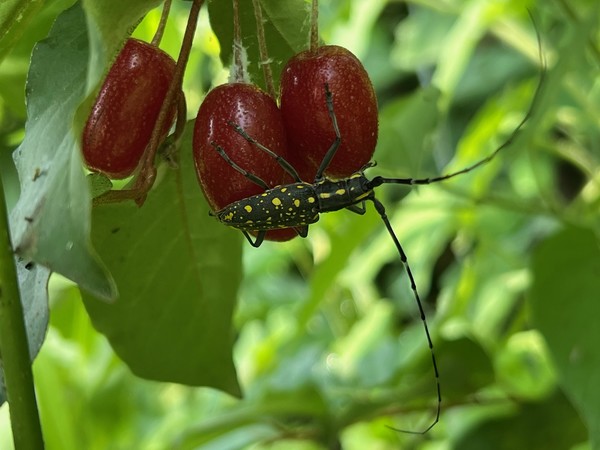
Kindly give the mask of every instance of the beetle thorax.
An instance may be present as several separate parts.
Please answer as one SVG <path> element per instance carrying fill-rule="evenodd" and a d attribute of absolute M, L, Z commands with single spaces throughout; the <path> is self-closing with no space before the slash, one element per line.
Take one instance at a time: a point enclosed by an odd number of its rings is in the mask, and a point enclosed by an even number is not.
<path fill-rule="evenodd" d="M 373 191 L 368 187 L 368 179 L 364 176 L 362 172 L 358 172 L 348 178 L 334 181 L 326 178 L 317 182 L 314 186 L 319 204 L 319 212 L 327 212 L 336 211 L 361 202 L 370 197 Z"/>

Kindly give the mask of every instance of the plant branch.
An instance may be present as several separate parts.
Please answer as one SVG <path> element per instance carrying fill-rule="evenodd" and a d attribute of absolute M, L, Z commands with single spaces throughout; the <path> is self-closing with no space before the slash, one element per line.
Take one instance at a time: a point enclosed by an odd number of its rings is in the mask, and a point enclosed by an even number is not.
<path fill-rule="evenodd" d="M 31 362 L 17 275 L 11 243 L 4 191 L 0 177 L 0 353 L 4 370 L 4 376 L 8 402 L 10 407 L 11 424 L 15 449 L 43 449 L 44 445 L 35 394 Z"/>

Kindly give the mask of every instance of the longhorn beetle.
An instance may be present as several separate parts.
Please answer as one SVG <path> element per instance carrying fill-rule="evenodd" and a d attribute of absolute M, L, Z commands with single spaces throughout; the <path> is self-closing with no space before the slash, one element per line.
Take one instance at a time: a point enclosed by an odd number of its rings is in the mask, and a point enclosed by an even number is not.
<path fill-rule="evenodd" d="M 326 153 L 318 169 L 313 183 L 308 183 L 301 180 L 296 170 L 283 158 L 261 144 L 246 133 L 239 125 L 229 122 L 230 126 L 250 143 L 269 155 L 293 178 L 296 182 L 270 188 L 265 181 L 236 164 L 216 142 L 210 143 L 229 165 L 250 180 L 265 189 L 263 193 L 238 200 L 211 214 L 225 225 L 241 230 L 248 241 L 253 247 L 260 247 L 268 230 L 287 228 L 293 228 L 302 237 L 307 237 L 308 226 L 319 220 L 319 214 L 347 209 L 362 216 L 366 211 L 366 201 L 371 201 L 382 220 L 395 245 L 410 281 L 410 286 L 417 305 L 430 351 L 437 394 L 437 404 L 435 417 L 428 427 L 421 431 L 402 430 L 389 427 L 397 431 L 413 434 L 425 434 L 436 425 L 440 417 L 442 400 L 439 374 L 432 341 L 421 300 L 417 290 L 416 283 L 405 253 L 388 219 L 384 205 L 375 196 L 375 188 L 384 184 L 423 185 L 440 182 L 471 171 L 489 162 L 503 149 L 511 144 L 530 117 L 539 100 L 541 90 L 545 76 L 545 62 L 543 58 L 540 38 L 538 33 L 538 49 L 542 68 L 537 86 L 528 110 L 520 122 L 505 141 L 486 157 L 471 165 L 455 172 L 431 178 L 387 178 L 379 176 L 369 179 L 364 174 L 365 170 L 375 165 L 372 161 L 348 178 L 333 180 L 326 177 L 324 173 L 339 147 L 342 139 L 334 110 L 333 95 L 330 91 L 328 84 L 324 84 L 325 98 L 329 116 L 335 133 L 335 139 Z M 257 232 L 254 241 L 250 232 Z"/>

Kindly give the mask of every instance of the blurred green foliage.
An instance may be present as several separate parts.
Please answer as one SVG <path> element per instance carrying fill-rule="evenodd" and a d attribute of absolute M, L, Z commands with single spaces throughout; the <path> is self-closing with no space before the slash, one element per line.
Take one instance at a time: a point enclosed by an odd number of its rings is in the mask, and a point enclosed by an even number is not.
<path fill-rule="evenodd" d="M 286 244 L 266 243 L 258 250 L 244 246 L 244 273 L 234 318 L 234 358 L 243 400 L 213 389 L 144 380 L 133 375 L 91 323 L 77 287 L 57 275 L 50 282 L 51 321 L 46 340 L 33 366 L 47 449 L 382 449 L 569 449 L 600 448 L 600 354 L 596 318 L 600 316 L 600 106 L 600 7 L 592 1 L 392 0 L 320 0 L 320 31 L 323 42 L 347 46 L 363 61 L 375 85 L 380 105 L 380 138 L 371 175 L 427 177 L 459 169 L 490 153 L 505 140 L 527 111 L 545 63 L 547 67 L 541 98 L 522 133 L 491 164 L 448 182 L 411 189 L 389 185 L 378 192 L 408 257 L 424 302 L 438 360 L 443 399 L 441 421 L 426 436 L 393 432 L 389 427 L 420 431 L 429 424 L 435 412 L 436 395 L 429 352 L 404 269 L 378 215 L 370 209 L 363 218 L 347 211 L 324 215 L 305 240 L 296 239 Z M 73 2 L 61 1 L 45 5 L 24 23 L 17 45 L 13 27 L 0 48 L 0 172 L 14 206 L 19 192 L 10 154 L 23 138 L 25 115 L 23 91 L 31 46 L 48 32 L 52 18 Z M 208 88 L 226 80 L 226 57 L 219 58 L 226 39 L 216 23 L 226 12 L 206 12 L 202 12 L 184 84 L 191 120 Z M 161 47 L 177 56 L 189 3 L 176 1 Z M 153 9 L 133 33 L 150 41 L 161 13 Z M 7 405 L 0 407 L 0 449 L 11 448 Z M 268 41 L 275 54 L 295 51 L 295 44 Z M 222 233 L 234 249 L 240 238 L 233 230 Z M 538 37 L 526 8 L 532 12 L 541 40 L 543 59 L 538 56 Z M 231 268 L 240 263 L 238 252 L 231 250 Z M 194 358 L 200 353 L 191 348 L 181 358 Z M 254 70 L 255 81 L 262 84 L 260 71 Z M 274 24 L 269 33 L 284 33 Z M 221 283 L 232 283 L 223 273 Z"/>

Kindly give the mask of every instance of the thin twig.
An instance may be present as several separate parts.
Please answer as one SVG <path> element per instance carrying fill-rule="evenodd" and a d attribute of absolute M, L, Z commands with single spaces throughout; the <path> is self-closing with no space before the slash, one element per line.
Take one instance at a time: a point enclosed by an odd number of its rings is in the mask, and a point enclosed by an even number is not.
<path fill-rule="evenodd" d="M 157 47 L 159 46 L 162 38 L 169 14 L 171 6 L 172 0 L 165 0 L 158 27 L 154 36 L 151 42 L 151 44 Z"/>

